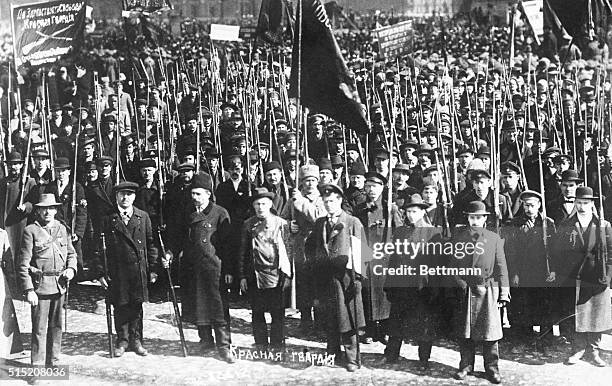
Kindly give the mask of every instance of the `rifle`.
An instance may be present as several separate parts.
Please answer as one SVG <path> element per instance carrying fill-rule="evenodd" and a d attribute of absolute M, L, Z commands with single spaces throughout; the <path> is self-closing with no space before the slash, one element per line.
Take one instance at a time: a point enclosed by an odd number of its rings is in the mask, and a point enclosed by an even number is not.
<path fill-rule="evenodd" d="M 30 121 L 30 129 L 28 135 L 28 140 L 27 144 L 25 160 L 19 184 L 19 197 L 18 206 L 22 206 L 24 203 L 25 188 L 27 180 L 28 180 L 30 156 L 31 150 L 32 121 Z"/>
<path fill-rule="evenodd" d="M 541 149 L 542 141 L 541 134 L 539 139 L 538 154 L 539 178 L 541 197 L 543 221 L 543 241 L 545 253 L 546 267 L 546 272 L 548 277 L 550 274 L 550 266 L 549 262 L 550 260 L 548 244 L 547 219 L 546 208 L 545 193 L 544 178 L 543 174 L 542 157 Z"/>
<path fill-rule="evenodd" d="M 175 291 L 173 282 L 171 276 L 170 267 L 165 269 L 167 276 L 168 282 L 176 320 L 178 326 L 179 334 L 183 354 L 184 358 L 188 356 L 184 335 L 182 322 L 181 315 Z M 166 256 L 166 251 L 162 236 L 162 226 L 159 226 L 157 232 L 158 235 L 162 256 Z"/>
<path fill-rule="evenodd" d="M 106 293 L 105 301 L 106 311 L 107 333 L 109 353 L 110 357 L 113 358 L 115 357 L 115 351 L 112 338 L 112 313 L 110 301 L 110 292 L 107 288 Z M 100 235 L 102 247 L 103 260 L 104 268 L 104 277 L 108 283 L 109 282 L 108 269 L 107 251 L 105 235 L 106 234 L 102 233 Z"/>

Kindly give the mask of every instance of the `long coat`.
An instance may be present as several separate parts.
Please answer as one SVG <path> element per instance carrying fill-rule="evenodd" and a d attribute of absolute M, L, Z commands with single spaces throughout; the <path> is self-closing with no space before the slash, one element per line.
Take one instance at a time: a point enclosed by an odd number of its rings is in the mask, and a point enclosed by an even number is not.
<path fill-rule="evenodd" d="M 419 266 L 423 264 L 433 267 L 440 265 L 442 257 L 433 255 L 420 254 L 416 257 L 403 254 L 395 254 L 390 257 L 389 268 L 412 267 L 416 269 L 415 275 L 386 275 L 384 289 L 387 297 L 391 304 L 390 316 L 387 325 L 389 336 L 395 336 L 408 337 L 428 341 L 433 339 L 437 333 L 440 317 L 440 303 L 441 285 L 439 277 L 423 275 L 419 275 Z M 441 228 L 436 228 L 425 219 L 422 219 L 412 226 L 402 226 L 396 229 L 393 236 L 393 240 L 416 242 L 428 242 L 441 241 Z"/>
<path fill-rule="evenodd" d="M 228 241 L 230 229 L 230 217 L 225 209 L 211 202 L 202 212 L 198 213 L 192 205 L 187 216 L 184 221 L 184 240 L 178 248 L 182 248 L 183 254 L 180 276 L 183 293 L 182 300 L 183 317 L 187 321 L 197 325 L 208 325 L 225 324 L 223 306 L 219 286 L 221 275 L 227 273 L 235 271 L 235 263 L 231 258 L 235 256 L 227 251 L 231 251 Z M 174 250 L 175 256 L 181 250 Z"/>
<path fill-rule="evenodd" d="M 45 230 L 37 221 L 24 228 L 23 240 L 17 257 L 18 265 L 18 276 L 21 288 L 24 292 L 33 288 L 38 295 L 45 295 L 64 294 L 66 290 L 66 282 L 58 275 L 65 269 L 72 268 L 76 274 L 77 268 L 76 254 L 66 226 L 57 220 L 49 226 L 50 230 Z M 36 287 L 30 275 L 31 266 L 47 274 L 42 275 L 40 282 Z"/>
<path fill-rule="evenodd" d="M 560 224 L 558 232 L 553 244 L 554 268 L 557 275 L 557 279 L 562 287 L 576 289 L 575 291 L 568 291 L 567 294 L 572 293 L 574 309 L 566 310 L 571 313 L 576 312 L 576 330 L 580 332 L 601 332 L 612 328 L 612 318 L 610 314 L 610 279 L 612 275 L 612 260 L 610 256 L 612 249 L 612 228 L 609 222 L 604 220 L 602 224 L 608 254 L 605 259 L 598 252 L 599 241 L 598 218 L 594 215 L 587 229 L 582 230 L 578 221 L 578 216 L 575 214 Z"/>
<path fill-rule="evenodd" d="M 115 211 L 115 198 L 112 190 L 113 186 L 112 178 L 108 178 L 104 181 L 99 179 L 87 187 L 85 191 L 88 204 L 88 211 L 91 219 L 94 232 L 99 232 L 103 225 L 103 218 Z"/>
<path fill-rule="evenodd" d="M 104 217 L 102 223 L 102 229 L 106 235 L 107 254 L 110 283 L 110 293 L 111 301 L 115 307 L 132 303 L 148 302 L 148 283 L 149 273 L 157 271 L 158 261 L 158 250 L 155 244 L 151 222 L 147 213 L 135 207 L 132 215 L 126 227 L 119 213 L 115 212 Z M 103 266 L 101 260 L 97 265 L 98 272 L 102 272 Z"/>
<path fill-rule="evenodd" d="M 357 314 L 356 324 L 358 329 L 365 326 L 365 321 L 361 291 L 361 281 L 358 276 L 353 284 L 351 278 L 351 270 L 347 269 L 347 264 L 352 253 L 351 244 L 351 235 L 365 241 L 365 233 L 360 221 L 343 211 L 328 236 L 327 228 L 327 217 L 319 218 L 315 223 L 313 230 L 306 243 L 306 249 L 307 257 L 313 261 L 314 270 L 315 298 L 320 300 L 328 318 L 328 329 L 342 333 L 346 333 L 355 330 L 354 315 Z"/>
<path fill-rule="evenodd" d="M 375 243 L 385 242 L 384 237 L 386 228 L 388 212 L 386 200 L 382 196 L 374 203 L 369 200 L 355 208 L 354 214 L 361 222 L 365 230 L 367 243 L 371 249 Z M 369 308 L 367 314 L 370 321 L 379 321 L 387 319 L 389 316 L 391 305 L 387 299 L 384 292 L 384 277 L 379 275 L 374 275 L 370 273 L 368 274 L 366 302 Z M 402 226 L 402 221 L 397 207 L 394 203 L 391 210 L 392 222 L 391 220 L 392 229 L 387 232 L 392 232 L 395 227 Z M 385 256 L 376 263 L 387 267 L 389 260 L 389 256 Z M 367 204 L 374 204 L 373 208 Z M 371 267 L 367 270 L 370 271 Z"/>
<path fill-rule="evenodd" d="M 12 260 L 12 254 L 8 240 L 8 236 L 5 230 L 0 229 L 0 307 L 2 307 L 0 325 L 0 358 L 8 358 L 9 354 L 22 351 L 23 350 L 21 337 L 15 309 L 13 302 L 13 297 L 4 273 L 4 268 L 8 260 Z"/>
<path fill-rule="evenodd" d="M 503 336 L 501 317 L 497 301 L 509 301 L 509 281 L 502 239 L 495 233 L 485 229 L 467 227 L 459 230 L 453 241 L 454 245 L 466 244 L 481 245 L 480 249 L 475 248 L 473 255 L 455 256 L 451 259 L 450 268 L 480 268 L 481 275 L 461 275 L 451 276 L 452 283 L 457 287 L 455 293 L 459 305 L 456 314 L 456 331 L 460 338 L 466 338 L 478 341 L 499 341 Z"/>
<path fill-rule="evenodd" d="M 17 210 L 20 192 L 19 187 L 19 179 L 14 180 L 8 177 L 0 180 L 0 221 L 1 219 L 0 228 L 5 229 L 7 233 L 10 246 L 12 251 L 19 251 L 21 244 L 23 231 L 26 226 L 28 217 L 33 208 L 32 203 L 34 200 L 35 181 L 31 178 L 27 179 L 24 189 L 24 196 L 26 211 L 24 212 Z M 7 257 L 5 272 L 7 276 L 7 280 L 12 290 L 16 290 L 15 284 L 16 276 L 16 266 L 14 260 Z"/>

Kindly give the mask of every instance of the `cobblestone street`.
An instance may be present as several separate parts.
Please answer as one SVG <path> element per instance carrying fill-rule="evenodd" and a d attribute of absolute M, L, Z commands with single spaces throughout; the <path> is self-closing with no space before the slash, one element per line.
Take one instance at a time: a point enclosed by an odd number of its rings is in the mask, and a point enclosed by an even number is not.
<path fill-rule="evenodd" d="M 129 351 L 122 358 L 110 359 L 107 350 L 104 303 L 97 303 L 104 294 L 99 287 L 78 285 L 72 292 L 73 297 L 70 301 L 68 332 L 64 334 L 61 363 L 70 366 L 70 381 L 43 381 L 43 384 L 156 384 L 171 385 L 234 384 L 400 384 L 490 384 L 483 378 L 481 358 L 477 358 L 477 370 L 482 371 L 462 382 L 453 380 L 452 375 L 458 363 L 459 357 L 455 344 L 444 340 L 436 345 L 432 353 L 432 368 L 427 374 L 417 371 L 416 346 L 406 345 L 402 347 L 402 360 L 397 365 L 374 369 L 373 364 L 382 357 L 384 346 L 379 343 L 362 345 L 364 367 L 355 373 L 349 373 L 342 367 L 321 363 L 325 357 L 324 336 L 305 336 L 298 334 L 298 319 L 293 315 L 288 315 L 287 343 L 288 349 L 283 361 L 252 358 L 253 340 L 250 331 L 250 311 L 243 301 L 232 304 L 232 336 L 235 353 L 242 356 L 235 364 L 229 365 L 213 357 L 204 357 L 199 348 L 197 331 L 193 326 L 185 325 L 185 333 L 189 354 L 188 358 L 182 358 L 177 328 L 172 325 L 172 304 L 162 300 L 145 305 L 145 346 L 150 353 L 142 358 Z M 501 342 L 501 356 L 500 369 L 506 385 L 568 385 L 573 384 L 608 385 L 612 375 L 612 367 L 600 369 L 584 361 L 572 367 L 562 364 L 568 352 L 562 348 L 549 352 L 546 356 L 527 350 L 518 353 L 507 340 Z M 18 300 L 16 305 L 26 350 L 30 343 L 30 309 Z M 612 337 L 604 334 L 603 357 L 610 365 L 612 361 Z M 26 356 L 17 357 L 12 363 L 29 364 L 29 350 Z M 2 384 L 27 384 L 28 378 L 10 380 Z"/>

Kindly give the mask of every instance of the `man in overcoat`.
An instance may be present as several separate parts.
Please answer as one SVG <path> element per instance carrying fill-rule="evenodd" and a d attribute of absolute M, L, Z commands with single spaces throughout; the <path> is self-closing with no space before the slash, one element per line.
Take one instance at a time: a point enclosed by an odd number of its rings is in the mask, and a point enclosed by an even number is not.
<path fill-rule="evenodd" d="M 610 303 L 610 279 L 612 275 L 612 260 L 609 255 L 612 250 L 612 229 L 609 222 L 600 218 L 595 213 L 593 190 L 589 187 L 578 187 L 576 191 L 575 208 L 576 213 L 561 223 L 554 244 L 553 252 L 555 269 L 560 285 L 560 295 L 565 304 L 563 312 L 567 316 L 573 315 L 575 336 L 572 340 L 574 353 L 567 360 L 567 364 L 575 364 L 582 358 L 591 360 L 593 364 L 602 367 L 607 366 L 598 353 L 603 332 L 612 328 L 612 319 Z"/>
<path fill-rule="evenodd" d="M 402 343 L 405 338 L 415 339 L 418 343 L 419 366 L 423 371 L 428 369 L 432 347 L 432 343 L 438 331 L 436 327 L 440 320 L 440 285 L 436 277 L 430 277 L 420 274 L 385 275 L 385 293 L 391 304 L 388 326 L 389 339 L 384 354 L 382 364 L 394 363 L 398 360 Z M 426 217 L 426 210 L 429 206 L 418 193 L 407 197 L 404 202 L 406 216 L 404 225 L 397 228 L 393 236 L 393 241 L 419 243 L 440 241 L 440 231 L 430 224 Z M 432 249 L 432 254 L 426 253 L 421 253 L 417 256 L 397 252 L 390 257 L 389 268 L 415 267 L 417 273 L 421 264 L 433 267 L 438 265 L 439 257 L 435 255 L 436 251 Z"/>
<path fill-rule="evenodd" d="M 146 356 L 148 351 L 142 346 L 143 332 L 143 311 L 142 304 L 148 301 L 148 282 L 154 283 L 157 278 L 158 250 L 154 242 L 153 231 L 150 218 L 147 213 L 133 206 L 136 195 L 138 184 L 131 182 L 122 182 L 114 186 L 113 190 L 117 204 L 115 211 L 102 219 L 101 229 L 106 239 L 108 266 L 108 276 L 111 282 L 106 281 L 104 275 L 100 275 L 99 282 L 110 290 L 110 300 L 114 308 L 114 320 L 117 337 L 115 354 L 119 358 L 130 347 L 137 355 Z M 98 272 L 103 273 L 103 264 L 98 261 L 97 268 Z"/>
<path fill-rule="evenodd" d="M 30 214 L 33 208 L 32 203 L 39 197 L 32 197 L 34 193 L 36 184 L 33 178 L 28 178 L 23 189 L 24 203 L 20 205 L 20 180 L 25 161 L 20 153 L 16 152 L 11 152 L 7 158 L 6 162 L 8 170 L 8 175 L 4 178 L 0 180 L 0 227 L 6 230 L 10 245 L 12 251 L 20 251 L 23 232 Z M 13 291 L 17 291 L 16 284 L 16 263 L 11 259 L 6 262 L 5 271 L 9 285 Z"/>
<path fill-rule="evenodd" d="M 455 254 L 450 263 L 451 268 L 477 268 L 472 271 L 467 271 L 449 277 L 456 288 L 454 294 L 457 301 L 456 320 L 456 331 L 458 335 L 461 359 L 455 378 L 461 380 L 474 370 L 476 344 L 482 345 L 484 364 L 487 377 L 493 384 L 502 382 L 498 367 L 499 353 L 498 342 L 503 336 L 500 308 L 510 301 L 508 274 L 502 240 L 496 233 L 485 229 L 489 213 L 482 201 L 474 201 L 465 206 L 464 213 L 467 217 L 468 226 L 458 230 L 452 241 L 456 247 L 460 245 L 466 252 L 465 256 Z M 468 244 L 472 246 L 468 252 L 467 248 Z"/>
<path fill-rule="evenodd" d="M 367 243 L 371 249 L 375 243 L 384 242 L 387 234 L 391 236 L 394 228 L 403 225 L 396 205 L 388 202 L 388 194 L 384 191 L 388 181 L 384 176 L 376 172 L 368 172 L 365 176 L 365 190 L 367 198 L 365 202 L 355 208 L 354 214 L 361 222 L 365 230 Z M 384 292 L 384 277 L 377 275 L 369 274 L 364 290 L 365 310 L 368 324 L 366 334 L 373 339 L 386 342 L 382 326 L 389 317 L 390 305 Z M 384 257 L 376 263 L 388 265 L 388 257 Z M 391 215 L 391 229 L 387 229 L 387 219 Z M 391 205 L 391 213 L 388 212 L 389 205 Z"/>
<path fill-rule="evenodd" d="M 323 315 L 326 315 L 327 343 L 327 352 L 340 355 L 340 345 L 344 346 L 346 356 L 347 370 L 353 372 L 357 370 L 359 362 L 357 354 L 357 335 L 359 330 L 365 326 L 365 322 L 361 292 L 361 276 L 357 273 L 353 274 L 353 255 L 352 240 L 356 238 L 365 241 L 365 233 L 360 221 L 342 210 L 343 192 L 337 185 L 326 184 L 319 187 L 326 212 L 326 217 L 318 218 L 306 243 L 306 251 L 308 258 L 313 260 L 315 288 L 315 305 L 320 303 Z M 355 268 L 358 272 L 360 263 L 356 260 Z"/>
<path fill-rule="evenodd" d="M 295 266 L 296 294 L 297 307 L 300 311 L 301 322 L 300 326 L 302 330 L 307 330 L 313 327 L 312 323 L 313 301 L 313 273 L 311 261 L 306 258 L 305 243 L 313 228 L 315 221 L 326 213 L 320 193 L 317 187 L 319 180 L 319 169 L 317 165 L 305 165 L 300 168 L 299 182 L 302 188 L 293 190 L 292 197 L 281 216 L 290 221 L 290 229 L 292 234 L 290 242 Z M 317 308 L 314 308 L 315 320 L 319 320 Z"/>
<path fill-rule="evenodd" d="M 505 252 L 507 259 L 510 282 L 513 288 L 513 304 L 510 309 L 513 328 L 519 337 L 528 340 L 524 343 L 530 343 L 533 338 L 533 326 L 539 326 L 543 337 L 542 342 L 549 341 L 552 336 L 552 315 L 555 290 L 553 282 L 555 277 L 555 272 L 551 270 L 551 243 L 556 231 L 554 221 L 548 217 L 544 219 L 542 210 L 542 195 L 536 191 L 526 190 L 519 195 L 518 199 L 521 203 L 521 214 L 511 220 L 506 238 Z M 546 221 L 546 246 L 544 242 L 544 221 Z"/>
<path fill-rule="evenodd" d="M 230 284 L 233 280 L 228 267 L 233 267 L 232 256 L 228 250 L 237 250 L 238 248 L 229 249 L 230 217 L 225 209 L 211 201 L 213 186 L 212 179 L 209 174 L 202 173 L 194 176 L 190 186 L 192 203 L 183 222 L 182 233 L 184 237 L 181 243 L 176 245 L 172 252 L 175 256 L 182 252 L 180 278 L 182 293 L 182 310 L 184 320 L 197 326 L 203 352 L 208 352 L 216 347 L 221 359 L 229 363 L 235 363 L 230 352 L 229 312 L 223 301 L 221 291 L 222 283 Z M 214 329 L 215 338 L 211 337 Z"/>

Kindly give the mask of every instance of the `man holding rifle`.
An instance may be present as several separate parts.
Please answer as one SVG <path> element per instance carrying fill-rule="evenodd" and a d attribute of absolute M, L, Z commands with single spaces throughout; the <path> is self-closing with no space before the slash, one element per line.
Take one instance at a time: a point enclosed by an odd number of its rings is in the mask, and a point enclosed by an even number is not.
<path fill-rule="evenodd" d="M 146 356 L 148 351 L 142 346 L 143 332 L 143 313 L 142 304 L 148 301 L 148 291 L 147 284 L 156 282 L 157 276 L 157 266 L 158 250 L 154 242 L 153 230 L 150 219 L 147 213 L 133 206 L 139 184 L 131 182 L 122 182 L 114 186 L 113 191 L 116 204 L 115 212 L 103 217 L 101 231 L 106 235 L 107 245 L 108 272 L 109 282 L 105 279 L 102 261 L 97 263 L 97 270 L 100 274 L 99 282 L 110 291 L 110 299 L 114 308 L 114 320 L 117 337 L 115 354 L 119 358 L 129 348 L 139 355 Z"/>
<path fill-rule="evenodd" d="M 23 231 L 26 226 L 27 218 L 28 214 L 32 212 L 32 199 L 28 198 L 35 187 L 36 184 L 33 178 L 27 178 L 22 186 L 24 167 L 25 161 L 20 152 L 13 152 L 8 155 L 6 162 L 8 166 L 8 176 L 0 180 L 0 228 L 6 229 L 8 236 L 11 250 L 16 251 L 20 250 Z M 9 283 L 14 283 L 15 267 L 12 261 L 8 261 L 7 271 L 5 271 L 9 277 Z M 20 202 L 22 197 L 25 197 L 24 202 Z"/>

